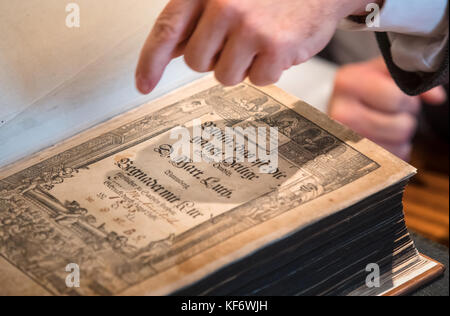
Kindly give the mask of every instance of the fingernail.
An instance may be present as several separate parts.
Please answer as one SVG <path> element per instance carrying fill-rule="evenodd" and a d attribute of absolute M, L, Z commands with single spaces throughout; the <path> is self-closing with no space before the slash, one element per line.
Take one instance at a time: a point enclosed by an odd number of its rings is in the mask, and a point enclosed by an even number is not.
<path fill-rule="evenodd" d="M 445 89 L 441 87 L 439 87 L 434 89 L 435 97 L 443 103 L 447 100 L 447 95 Z"/>
<path fill-rule="evenodd" d="M 139 75 L 137 75 L 136 78 L 136 86 L 139 91 L 143 94 L 148 94 L 151 92 L 152 88 L 152 86 L 149 80 Z"/>
<path fill-rule="evenodd" d="M 424 95 L 426 96 L 425 101 L 432 104 L 439 105 L 443 104 L 447 99 L 447 95 L 445 90 L 441 87 L 437 87 L 431 90 L 427 93 Z"/>

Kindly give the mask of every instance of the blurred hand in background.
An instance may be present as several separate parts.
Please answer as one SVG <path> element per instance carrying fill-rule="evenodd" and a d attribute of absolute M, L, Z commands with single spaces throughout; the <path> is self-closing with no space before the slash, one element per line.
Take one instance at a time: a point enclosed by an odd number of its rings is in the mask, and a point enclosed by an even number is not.
<path fill-rule="evenodd" d="M 441 87 L 437 87 L 420 96 L 414 97 L 407 95 L 400 90 L 390 75 L 382 57 L 370 61 L 346 65 L 341 67 L 336 76 L 334 90 L 328 109 L 331 117 L 354 130 L 361 135 L 375 142 L 404 160 L 409 160 L 412 146 L 412 140 L 418 124 L 418 116 L 420 112 L 422 102 L 434 105 L 441 105 L 447 98 L 445 90 Z"/>

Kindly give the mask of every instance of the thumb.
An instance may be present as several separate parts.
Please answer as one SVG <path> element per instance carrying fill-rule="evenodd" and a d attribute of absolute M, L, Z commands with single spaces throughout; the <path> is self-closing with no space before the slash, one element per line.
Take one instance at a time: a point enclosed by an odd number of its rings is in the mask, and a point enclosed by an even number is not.
<path fill-rule="evenodd" d="M 447 99 L 447 95 L 445 89 L 441 86 L 429 90 L 429 91 L 424 93 L 420 96 L 423 101 L 432 105 L 440 105 L 444 103 Z"/>

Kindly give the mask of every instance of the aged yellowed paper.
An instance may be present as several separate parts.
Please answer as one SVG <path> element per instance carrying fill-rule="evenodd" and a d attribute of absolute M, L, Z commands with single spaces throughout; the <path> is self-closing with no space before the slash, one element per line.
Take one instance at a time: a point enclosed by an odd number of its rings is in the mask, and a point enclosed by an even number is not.
<path fill-rule="evenodd" d="M 388 186 L 412 175 L 414 169 L 371 142 L 358 136 L 308 105 L 274 87 L 258 88 L 246 83 L 226 89 L 211 78 L 206 78 L 156 101 L 143 106 L 34 156 L 0 170 L 0 256 L 11 272 L 0 290 L 20 294 L 25 281 L 38 293 L 95 295 L 168 294 L 202 278 L 222 267 L 250 254 L 254 251 L 358 202 Z M 250 163 L 171 161 L 168 148 L 176 141 L 170 137 L 171 130 L 178 126 L 190 127 L 192 120 L 200 120 L 221 128 L 228 126 L 265 126 L 278 128 L 279 169 L 273 174 L 259 173 L 257 165 Z M 82 275 L 80 288 L 68 289 L 65 282 L 67 274 L 65 267 L 71 263 L 79 265 Z M 21 280 L 22 288 L 16 281 Z"/>

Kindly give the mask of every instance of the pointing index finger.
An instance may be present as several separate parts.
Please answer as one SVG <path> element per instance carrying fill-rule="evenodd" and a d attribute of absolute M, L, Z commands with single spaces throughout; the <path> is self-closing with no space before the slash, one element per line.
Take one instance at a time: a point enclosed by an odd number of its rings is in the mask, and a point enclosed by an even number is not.
<path fill-rule="evenodd" d="M 136 72 L 136 86 L 141 93 L 148 94 L 153 90 L 161 78 L 165 69 L 174 56 L 177 46 L 188 38 L 201 14 L 201 0 L 171 0 L 158 18 L 142 49 Z"/>

